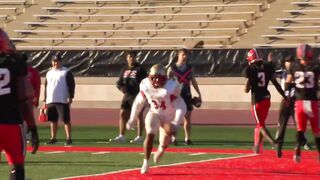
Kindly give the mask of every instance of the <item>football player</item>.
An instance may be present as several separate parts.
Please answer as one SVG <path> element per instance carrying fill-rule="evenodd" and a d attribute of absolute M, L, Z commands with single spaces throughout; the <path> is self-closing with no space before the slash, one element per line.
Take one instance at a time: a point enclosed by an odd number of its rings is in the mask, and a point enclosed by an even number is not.
<path fill-rule="evenodd" d="M 22 126 L 23 119 L 20 115 L 21 112 L 20 105 L 26 97 L 27 93 L 23 84 L 22 80 L 27 73 L 27 67 L 26 62 L 15 58 L 12 54 L 15 53 L 15 49 L 6 32 L 0 29 L 0 152 L 4 150 L 11 169 L 10 174 L 10 180 L 16 180 L 25 179 L 25 172 L 24 168 L 25 154 L 26 149 Z M 32 137 L 31 142 L 33 149 L 33 154 L 38 150 L 39 143 L 37 128 L 33 118 L 26 121 Z"/>
<path fill-rule="evenodd" d="M 280 85 L 277 81 L 275 77 L 275 71 L 273 67 L 270 63 L 264 62 L 260 56 L 255 48 L 248 51 L 247 60 L 249 65 L 246 70 L 246 76 L 247 80 L 245 88 L 245 92 L 248 93 L 251 89 L 251 108 L 252 114 L 257 124 L 255 129 L 255 133 L 254 152 L 258 154 L 261 149 L 263 136 L 269 141 L 271 145 L 275 146 L 276 142 L 270 134 L 267 128 L 266 129 L 265 121 L 267 117 L 270 106 L 270 100 L 271 96 L 268 88 L 269 80 L 273 83 L 278 92 L 285 98 L 285 94 Z"/>
<path fill-rule="evenodd" d="M 289 90 L 290 85 L 293 81 L 295 85 L 295 115 L 297 124 L 297 128 L 296 139 L 297 143 L 295 149 L 295 153 L 293 159 L 296 162 L 300 162 L 301 158 L 301 147 L 304 142 L 304 133 L 306 130 L 307 120 L 309 120 L 315 138 L 315 142 L 317 149 L 319 153 L 319 161 L 320 159 L 320 132 L 318 114 L 318 99 L 317 97 L 318 83 L 320 71 L 320 67 L 318 62 L 312 61 L 313 57 L 313 54 L 311 46 L 307 44 L 302 44 L 297 47 L 296 51 L 296 55 L 298 62 L 294 63 L 291 67 L 287 76 L 286 85 L 286 90 Z"/>
<path fill-rule="evenodd" d="M 165 150 L 171 142 L 171 136 L 176 132 L 181 121 L 184 117 L 186 112 L 186 106 L 183 100 L 180 95 L 181 88 L 178 82 L 174 80 L 168 80 L 166 77 L 166 71 L 164 65 L 156 64 L 151 67 L 149 74 L 147 78 L 143 79 L 140 85 L 140 92 L 135 99 L 129 121 L 128 121 L 127 125 L 127 129 L 131 129 L 134 122 L 138 117 L 146 103 L 150 103 L 150 108 L 147 114 L 145 119 L 146 137 L 144 143 L 144 157 L 143 164 L 141 170 L 141 174 L 148 173 L 149 165 L 149 161 L 153 145 L 153 141 L 156 133 L 159 131 L 159 146 L 157 151 L 154 155 L 154 162 L 158 163 L 160 159 L 163 155 Z"/>

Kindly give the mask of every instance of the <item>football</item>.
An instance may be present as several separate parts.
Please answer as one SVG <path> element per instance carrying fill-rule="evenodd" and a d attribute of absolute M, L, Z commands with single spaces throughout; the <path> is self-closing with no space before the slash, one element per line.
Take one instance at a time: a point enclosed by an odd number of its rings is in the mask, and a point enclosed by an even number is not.
<path fill-rule="evenodd" d="M 202 103 L 200 98 L 198 97 L 193 97 L 192 100 L 192 104 L 196 107 L 198 108 L 202 106 L 201 105 Z"/>

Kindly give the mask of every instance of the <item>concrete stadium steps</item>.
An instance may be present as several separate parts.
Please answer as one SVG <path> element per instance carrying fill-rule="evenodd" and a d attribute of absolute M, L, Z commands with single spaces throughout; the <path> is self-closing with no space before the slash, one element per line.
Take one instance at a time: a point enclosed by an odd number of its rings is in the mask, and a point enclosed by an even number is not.
<path fill-rule="evenodd" d="M 149 39 L 141 44 L 155 45 L 174 44 L 185 44 L 184 38 L 179 38 L 174 42 L 169 42 L 160 38 L 165 37 L 174 41 L 172 37 L 183 36 L 193 36 L 196 38 L 188 38 L 188 43 L 192 48 L 192 44 L 196 44 L 200 41 L 203 41 L 205 45 L 215 45 L 220 44 L 224 47 L 230 47 L 239 43 L 239 37 L 241 37 L 251 28 L 255 26 L 255 21 L 262 19 L 261 15 L 268 9 L 269 4 L 265 2 L 274 2 L 271 0 L 246 0 L 242 1 L 236 0 L 221 0 L 211 1 L 201 0 L 179 1 L 167 1 L 165 0 L 141 2 L 137 4 L 137 1 L 128 1 L 129 3 L 123 1 L 119 3 L 114 2 L 105 4 L 85 3 L 80 3 L 56 4 L 50 0 L 35 0 L 35 4 L 28 9 L 25 14 L 18 19 L 7 28 L 11 37 L 18 38 L 20 35 L 13 30 L 27 29 L 44 30 L 91 30 L 95 29 L 114 30 L 142 30 L 146 28 L 155 30 L 168 29 L 192 29 L 235 28 L 240 28 L 240 30 L 231 31 L 198 31 L 198 33 L 191 34 L 183 32 L 179 33 L 176 31 L 162 31 L 152 34 L 158 40 Z M 64 45 L 71 46 L 82 44 L 92 46 L 100 45 L 109 46 L 140 45 L 142 41 L 138 39 L 131 41 L 115 42 L 111 39 L 106 43 L 88 43 L 87 37 L 99 38 L 106 37 L 105 34 L 99 34 L 92 33 L 88 34 L 72 33 L 67 36 L 73 38 L 84 37 L 84 39 L 77 42 L 71 42 L 64 40 L 59 43 L 53 43 L 55 47 Z M 36 27 L 28 27 L 25 22 L 48 22 L 52 23 L 57 22 L 78 22 L 84 22 L 81 26 L 59 25 L 47 25 Z M 40 40 L 42 41 L 29 40 L 17 41 L 17 47 L 22 46 L 53 46 L 51 41 Z M 30 33 L 23 36 L 30 38 L 49 38 L 57 38 L 61 37 L 61 33 Z M 140 37 L 142 32 L 117 32 L 109 34 L 107 37 Z M 85 23 L 95 22 L 123 22 L 123 24 L 95 25 L 85 25 Z M 84 17 L 62 17 L 67 14 L 72 15 L 106 15 L 108 16 Z M 60 16 L 39 19 L 39 16 L 35 17 L 35 15 L 58 15 Z M 45 7 L 65 8 L 64 10 L 52 11 L 48 11 Z M 139 22 L 150 21 L 163 21 L 168 23 L 141 23 L 141 24 L 133 22 Z M 232 36 L 223 40 L 216 40 L 215 36 Z M 185 23 L 179 23 L 184 20 L 191 21 L 203 21 L 205 22 Z M 93 10 L 89 11 L 87 7 L 96 7 L 100 10 Z M 206 15 L 188 15 L 188 13 L 203 13 Z M 227 22 L 231 20 L 240 20 L 244 22 Z M 128 10 L 128 7 L 136 7 L 136 10 Z M 234 6 L 237 4 L 248 4 L 245 6 Z M 164 15 L 154 16 L 151 14 L 168 14 Z M 81 10 L 76 8 L 87 8 L 86 10 Z M 212 24 L 205 21 L 214 21 Z M 119 14 L 127 14 L 123 17 Z M 249 11 L 255 13 L 244 13 Z M 257 7 L 257 3 L 262 4 Z M 163 7 L 161 8 L 151 8 L 153 7 Z M 220 13 L 215 15 L 212 13 Z M 215 4 L 220 5 L 215 7 Z M 239 14 L 234 13 L 239 11 Z M 204 37 L 204 39 L 199 38 Z"/>

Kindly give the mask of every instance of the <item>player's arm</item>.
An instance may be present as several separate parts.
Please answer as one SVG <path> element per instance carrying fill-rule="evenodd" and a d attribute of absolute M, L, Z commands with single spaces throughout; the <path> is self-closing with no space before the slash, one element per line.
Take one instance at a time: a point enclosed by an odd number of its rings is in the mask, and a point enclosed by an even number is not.
<path fill-rule="evenodd" d="M 246 80 L 245 86 L 245 90 L 244 88 L 245 93 L 249 93 L 249 92 L 251 88 L 250 83 L 248 77 Z"/>
<path fill-rule="evenodd" d="M 75 82 L 73 74 L 69 71 L 68 70 L 66 77 L 67 84 L 68 88 L 69 96 L 69 103 L 72 103 L 74 97 L 75 91 Z"/>
<path fill-rule="evenodd" d="M 35 97 L 34 102 L 33 101 L 35 107 L 38 107 L 39 103 L 40 90 L 41 82 L 41 78 L 39 73 L 35 68 L 32 73 L 33 83 L 33 85 L 35 93 Z"/>
<path fill-rule="evenodd" d="M 173 67 L 169 67 L 167 70 L 167 78 L 170 79 L 174 79 L 174 74 L 172 68 Z"/>
<path fill-rule="evenodd" d="M 200 98 L 201 102 L 202 100 L 200 90 L 197 82 L 194 76 L 193 77 L 193 73 L 192 76 L 191 81 L 192 85 L 197 93 L 199 98 Z"/>
<path fill-rule="evenodd" d="M 271 81 L 274 85 L 276 89 L 283 97 L 284 98 L 286 98 L 285 94 L 282 88 L 281 87 L 281 86 L 276 79 L 274 75 L 271 79 Z"/>
<path fill-rule="evenodd" d="M 141 91 L 136 97 L 133 103 L 131 111 L 130 117 L 126 125 L 127 130 L 128 129 L 132 129 L 133 127 L 134 122 L 138 119 L 140 114 L 144 108 L 147 102 L 147 100 L 143 92 Z"/>

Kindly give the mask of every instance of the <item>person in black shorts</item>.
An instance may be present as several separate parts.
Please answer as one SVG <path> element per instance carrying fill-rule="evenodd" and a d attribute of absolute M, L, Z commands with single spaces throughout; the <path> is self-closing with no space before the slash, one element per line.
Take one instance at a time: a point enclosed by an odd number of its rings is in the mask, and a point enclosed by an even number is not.
<path fill-rule="evenodd" d="M 75 90 L 75 81 L 73 76 L 70 70 L 62 65 L 62 57 L 57 55 L 53 55 L 51 59 L 52 67 L 46 74 L 44 94 L 44 101 L 47 107 L 47 111 L 48 119 L 51 123 L 51 139 L 46 144 L 55 144 L 57 141 L 58 119 L 60 119 L 64 122 L 64 126 L 66 137 L 65 145 L 72 145 L 71 131 L 70 110 L 71 104 L 73 101 Z"/>
<path fill-rule="evenodd" d="M 136 96 L 139 92 L 139 85 L 142 80 L 147 77 L 147 73 L 144 68 L 142 68 L 136 60 L 137 55 L 135 51 L 129 51 L 126 56 L 127 63 L 127 67 L 122 70 L 118 81 L 117 82 L 117 87 L 124 95 L 121 104 L 119 124 L 119 135 L 115 138 L 108 140 L 111 142 L 121 143 L 125 143 L 126 141 L 125 133 L 126 129 L 126 123 L 128 122 L 130 115 L 133 102 Z M 134 143 L 141 144 L 143 143 L 143 137 L 142 135 L 144 127 L 143 119 L 141 114 L 139 119 L 137 128 L 138 134 L 135 138 L 130 141 L 130 143 Z"/>
<path fill-rule="evenodd" d="M 182 49 L 178 51 L 178 57 L 177 62 L 171 65 L 168 69 L 167 74 L 169 79 L 175 79 L 182 85 L 181 96 L 184 100 L 187 107 L 187 112 L 185 116 L 184 125 L 185 140 L 184 141 L 185 145 L 191 145 L 192 143 L 191 138 L 190 140 L 191 132 L 191 119 L 193 107 L 193 100 L 191 92 L 191 85 L 193 86 L 198 95 L 196 98 L 200 104 L 197 106 L 200 107 L 202 101 L 201 96 L 200 90 L 198 86 L 198 84 L 193 74 L 193 70 L 191 65 L 187 63 L 189 53 L 186 49 Z M 176 145 L 177 145 L 177 143 L 175 135 L 174 135 L 172 139 L 172 143 Z"/>

